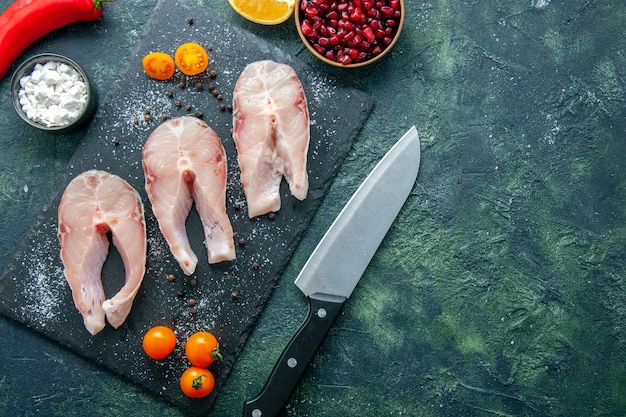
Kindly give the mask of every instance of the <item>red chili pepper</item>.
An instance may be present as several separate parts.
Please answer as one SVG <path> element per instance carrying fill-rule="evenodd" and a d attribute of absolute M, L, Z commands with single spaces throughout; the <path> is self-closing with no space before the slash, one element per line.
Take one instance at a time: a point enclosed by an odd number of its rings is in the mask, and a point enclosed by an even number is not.
<path fill-rule="evenodd" d="M 100 18 L 103 12 L 103 2 L 114 0 L 17 0 L 8 7 L 0 16 L 0 80 L 3 78 L 11 65 L 25 49 L 35 41 L 54 30 L 79 21 L 94 21 Z"/>

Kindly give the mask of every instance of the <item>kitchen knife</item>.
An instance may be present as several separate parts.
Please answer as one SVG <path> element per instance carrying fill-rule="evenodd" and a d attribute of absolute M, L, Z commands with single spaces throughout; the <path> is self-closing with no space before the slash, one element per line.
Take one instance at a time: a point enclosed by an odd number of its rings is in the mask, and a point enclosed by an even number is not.
<path fill-rule="evenodd" d="M 244 417 L 276 417 L 285 405 L 345 302 L 349 297 L 406 200 L 416 180 L 420 162 L 420 144 L 417 131 L 414 125 L 384 156 L 359 187 L 325 234 L 297 277 L 295 283 L 309 300 L 308 316 L 285 348 L 273 369 L 262 391 L 256 398 L 246 401 L 244 407 Z"/>

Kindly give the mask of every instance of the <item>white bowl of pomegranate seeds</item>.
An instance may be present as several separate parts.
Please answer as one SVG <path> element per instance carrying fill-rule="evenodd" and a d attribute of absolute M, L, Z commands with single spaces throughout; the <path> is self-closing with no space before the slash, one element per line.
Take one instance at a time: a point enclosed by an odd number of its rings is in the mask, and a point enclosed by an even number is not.
<path fill-rule="evenodd" d="M 326 63 L 337 67 L 352 68 L 368 65 L 378 60 L 388 53 L 396 42 L 400 34 L 404 21 L 404 0 L 298 0 L 295 9 L 295 16 L 298 33 L 309 51 L 315 56 Z"/>

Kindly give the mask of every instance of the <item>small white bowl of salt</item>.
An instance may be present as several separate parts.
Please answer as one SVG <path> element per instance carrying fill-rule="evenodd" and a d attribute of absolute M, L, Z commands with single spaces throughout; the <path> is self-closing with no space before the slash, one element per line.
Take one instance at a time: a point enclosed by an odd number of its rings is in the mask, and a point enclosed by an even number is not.
<path fill-rule="evenodd" d="M 57 54 L 48 53 L 33 56 L 22 63 L 16 70 L 11 80 L 11 92 L 13 104 L 19 116 L 30 125 L 41 130 L 57 133 L 70 133 L 83 127 L 94 116 L 97 105 L 97 97 L 92 88 L 89 78 L 80 66 L 69 58 Z"/>

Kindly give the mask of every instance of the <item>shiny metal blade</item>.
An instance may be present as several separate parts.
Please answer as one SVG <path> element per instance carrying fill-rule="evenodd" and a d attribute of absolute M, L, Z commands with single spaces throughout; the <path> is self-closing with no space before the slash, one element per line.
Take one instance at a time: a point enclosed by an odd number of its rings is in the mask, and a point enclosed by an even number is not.
<path fill-rule="evenodd" d="M 420 144 L 417 130 L 414 125 L 385 155 L 359 187 L 330 227 L 302 269 L 295 282 L 306 296 L 317 293 L 348 298 L 365 270 L 407 198 L 416 180 L 420 162 Z"/>

